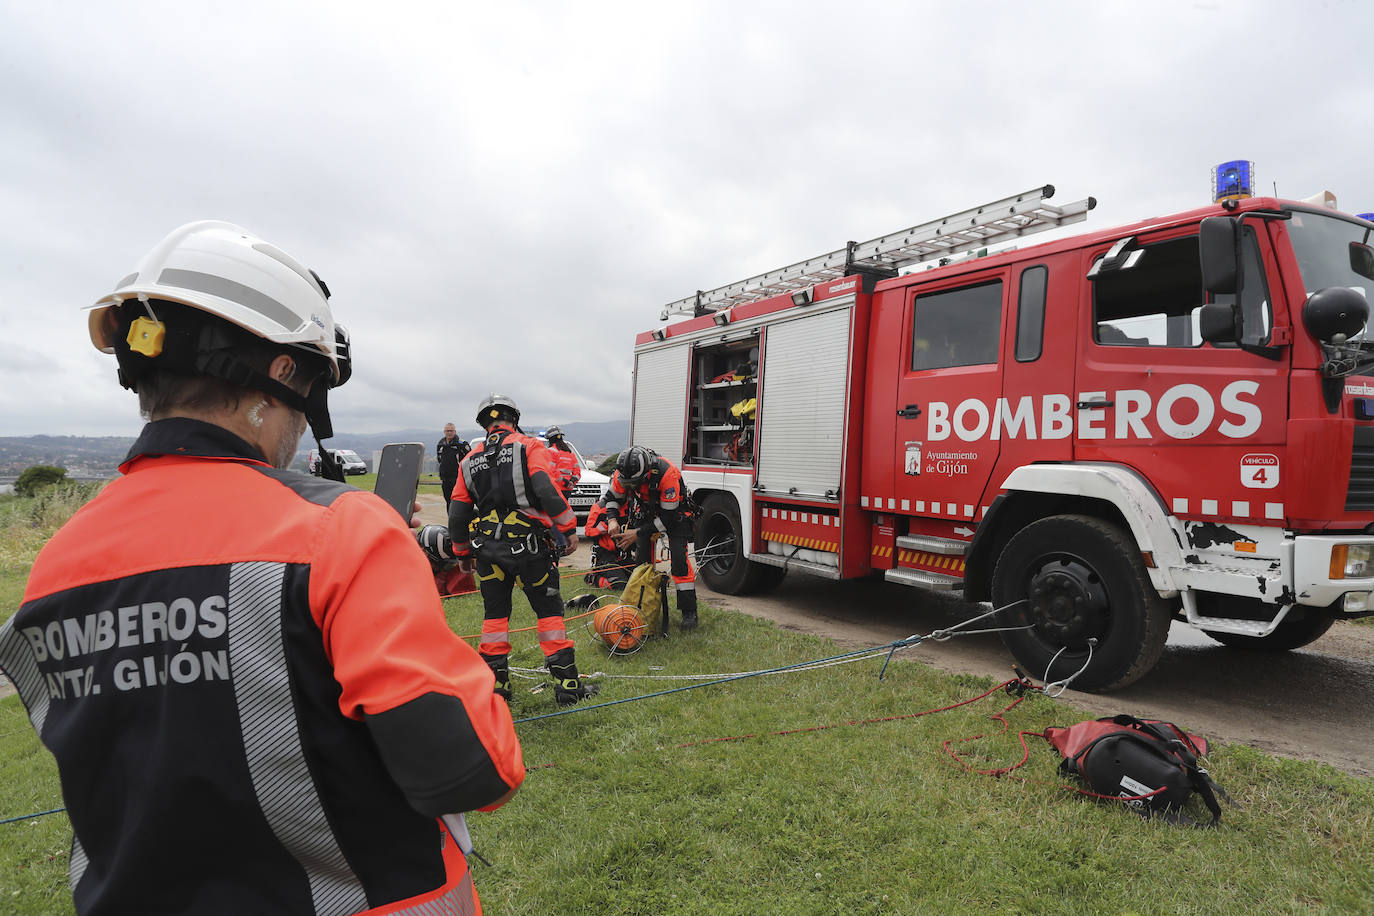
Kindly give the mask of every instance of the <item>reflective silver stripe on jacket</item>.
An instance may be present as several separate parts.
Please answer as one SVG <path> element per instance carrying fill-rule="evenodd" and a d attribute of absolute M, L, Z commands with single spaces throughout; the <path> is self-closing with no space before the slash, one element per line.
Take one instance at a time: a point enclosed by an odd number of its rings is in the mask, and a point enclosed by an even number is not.
<path fill-rule="evenodd" d="M 361 883 L 348 864 L 329 825 L 304 758 L 287 671 L 280 613 L 285 567 L 279 563 L 251 562 L 231 565 L 228 604 L 230 662 L 244 749 L 258 805 L 275 836 L 306 870 L 316 914 L 352 914 L 369 906 Z"/>
<path fill-rule="evenodd" d="M 525 481 L 527 474 L 525 448 L 523 443 L 517 440 L 509 444 L 513 445 L 513 458 L 511 472 L 516 506 L 523 508 L 534 508 L 530 496 L 525 489 Z"/>
<path fill-rule="evenodd" d="M 430 901 L 401 909 L 391 909 L 383 908 L 382 911 L 393 916 L 472 916 L 476 913 L 474 888 L 469 870 L 460 882 L 446 893 Z"/>
<path fill-rule="evenodd" d="M 30 646 L 24 636 L 15 630 L 13 616 L 0 627 L 0 664 L 15 687 L 28 711 L 33 728 L 41 736 L 49 705 L 48 691 Z"/>

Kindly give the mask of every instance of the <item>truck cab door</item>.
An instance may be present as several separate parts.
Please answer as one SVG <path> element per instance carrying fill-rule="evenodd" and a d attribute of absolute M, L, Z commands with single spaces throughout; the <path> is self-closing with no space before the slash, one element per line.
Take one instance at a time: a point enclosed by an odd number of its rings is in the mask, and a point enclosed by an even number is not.
<path fill-rule="evenodd" d="M 1242 350 L 1234 344 L 1203 342 L 1198 318 L 1203 304 L 1197 225 L 1118 240 L 1109 251 L 1090 252 L 1085 265 L 1089 298 L 1078 329 L 1082 339 L 1074 399 L 1074 458 L 1080 461 L 1105 461 L 1132 467 L 1153 486 L 1173 514 L 1202 523 L 1272 524 L 1283 519 L 1286 486 L 1293 475 L 1285 453 L 1290 347 L 1278 348 L 1273 358 Z M 1251 230 L 1242 239 L 1242 264 L 1245 271 L 1242 308 L 1266 341 L 1281 314 L 1275 317 L 1268 249 Z"/>
<path fill-rule="evenodd" d="M 999 440 L 992 434 L 1002 388 L 1003 314 L 1009 279 L 1006 269 L 962 274 L 906 288 L 905 324 L 899 358 L 890 495 L 874 494 L 872 509 L 955 520 L 972 530 L 980 513 L 982 494 L 997 463 Z"/>

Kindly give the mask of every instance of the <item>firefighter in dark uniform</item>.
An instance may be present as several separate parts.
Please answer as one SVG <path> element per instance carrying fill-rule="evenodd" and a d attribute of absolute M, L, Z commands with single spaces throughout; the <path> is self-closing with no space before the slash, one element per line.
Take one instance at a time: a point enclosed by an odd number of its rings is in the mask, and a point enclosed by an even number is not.
<path fill-rule="evenodd" d="M 478 651 L 496 677 L 495 692 L 508 701 L 511 696 L 508 656 L 510 651 L 509 632 L 513 590 L 518 582 L 536 614 L 538 642 L 555 683 L 555 699 L 559 705 L 570 705 L 596 692 L 593 686 L 582 683 L 574 660 L 574 642 L 566 633 L 558 572 L 558 557 L 552 533 L 556 529 L 565 535 L 568 554 L 577 548 L 576 518 L 560 491 L 546 446 L 519 430 L 520 411 L 508 396 L 492 394 L 480 403 L 476 420 L 487 433 L 462 462 L 449 511 L 449 527 L 455 553 L 474 566 L 484 604 L 484 619 Z"/>
<path fill-rule="evenodd" d="M 480 908 L 465 860 L 471 845 L 460 812 L 498 807 L 522 784 L 524 766 L 508 708 L 492 695 L 492 676 L 477 654 L 449 629 L 423 553 L 397 512 L 375 495 L 335 481 L 287 471 L 308 422 L 318 438 L 330 437 L 326 392 L 350 377 L 346 332 L 334 323 L 325 285 L 288 255 L 232 224 L 208 220 L 176 229 L 90 311 L 89 328 L 94 346 L 116 356 L 121 383 L 136 391 L 147 423 L 115 479 L 53 536 L 34 561 L 19 610 L 0 629 L 0 666 L 15 685 L 36 730 L 56 760 L 73 837 L 68 873 L 77 913 L 209 913 L 240 914 L 475 912 Z"/>
<path fill-rule="evenodd" d="M 605 497 L 608 533 L 613 537 L 619 534 L 622 511 L 631 497 L 638 498 L 644 520 L 637 530 L 637 559 L 640 564 L 652 562 L 652 538 L 657 533 L 668 537 L 670 557 L 670 574 L 674 582 L 677 606 L 681 614 L 681 629 L 694 629 L 698 624 L 694 569 L 688 556 L 687 546 L 693 535 L 694 510 L 690 495 L 676 466 L 646 447 L 632 445 L 620 455 Z"/>
<path fill-rule="evenodd" d="M 456 435 L 456 429 L 453 423 L 449 423 L 444 426 L 443 436 L 436 445 L 436 456 L 443 495 L 447 506 L 451 501 L 451 495 L 458 476 L 460 462 L 470 450 L 469 443 Z"/>

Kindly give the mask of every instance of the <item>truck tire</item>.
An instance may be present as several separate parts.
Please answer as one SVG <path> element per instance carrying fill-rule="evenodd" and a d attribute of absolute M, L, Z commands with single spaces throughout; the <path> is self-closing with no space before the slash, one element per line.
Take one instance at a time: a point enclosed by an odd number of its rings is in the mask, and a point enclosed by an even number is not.
<path fill-rule="evenodd" d="M 1334 618 L 1315 608 L 1309 609 L 1303 614 L 1301 608 L 1294 608 L 1272 633 L 1266 636 L 1258 637 L 1240 634 L 1203 630 L 1209 637 L 1229 647 L 1251 651 L 1281 652 L 1296 649 L 1314 642 L 1326 633 L 1335 622 Z"/>
<path fill-rule="evenodd" d="M 696 526 L 694 542 L 697 554 L 706 558 L 697 562 L 700 578 L 713 590 L 724 594 L 739 595 L 755 593 L 776 586 L 782 579 L 786 570 L 748 560 L 745 556 L 741 522 L 736 502 L 727 494 L 715 493 L 703 500 Z"/>
<path fill-rule="evenodd" d="M 1030 626 L 1034 628 L 1002 632 L 1004 644 L 1031 677 L 1060 681 L 1076 673 L 1089 661 L 1087 638 L 1097 638 L 1088 667 L 1071 682 L 1075 690 L 1098 691 L 1122 688 L 1144 675 L 1158 661 L 1166 641 L 1171 617 L 1169 603 L 1161 598 L 1151 582 L 1133 538 L 1117 525 L 1092 516 L 1066 515 L 1044 518 L 1021 529 L 1005 545 L 993 571 L 992 593 L 995 606 L 1006 608 L 999 620 L 1003 626 Z"/>

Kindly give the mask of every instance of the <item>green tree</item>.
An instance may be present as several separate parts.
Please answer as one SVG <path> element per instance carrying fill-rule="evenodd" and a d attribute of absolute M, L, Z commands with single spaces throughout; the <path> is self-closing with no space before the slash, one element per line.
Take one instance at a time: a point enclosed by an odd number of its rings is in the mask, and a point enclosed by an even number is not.
<path fill-rule="evenodd" d="M 14 493 L 23 496 L 35 496 L 41 489 L 61 483 L 66 480 L 67 469 L 61 467 L 45 465 L 37 465 L 26 468 L 17 479 L 14 485 Z"/>
<path fill-rule="evenodd" d="M 616 468 L 616 463 L 620 453 L 617 453 L 610 456 L 601 463 L 596 470 L 604 475 L 611 476 Z"/>

